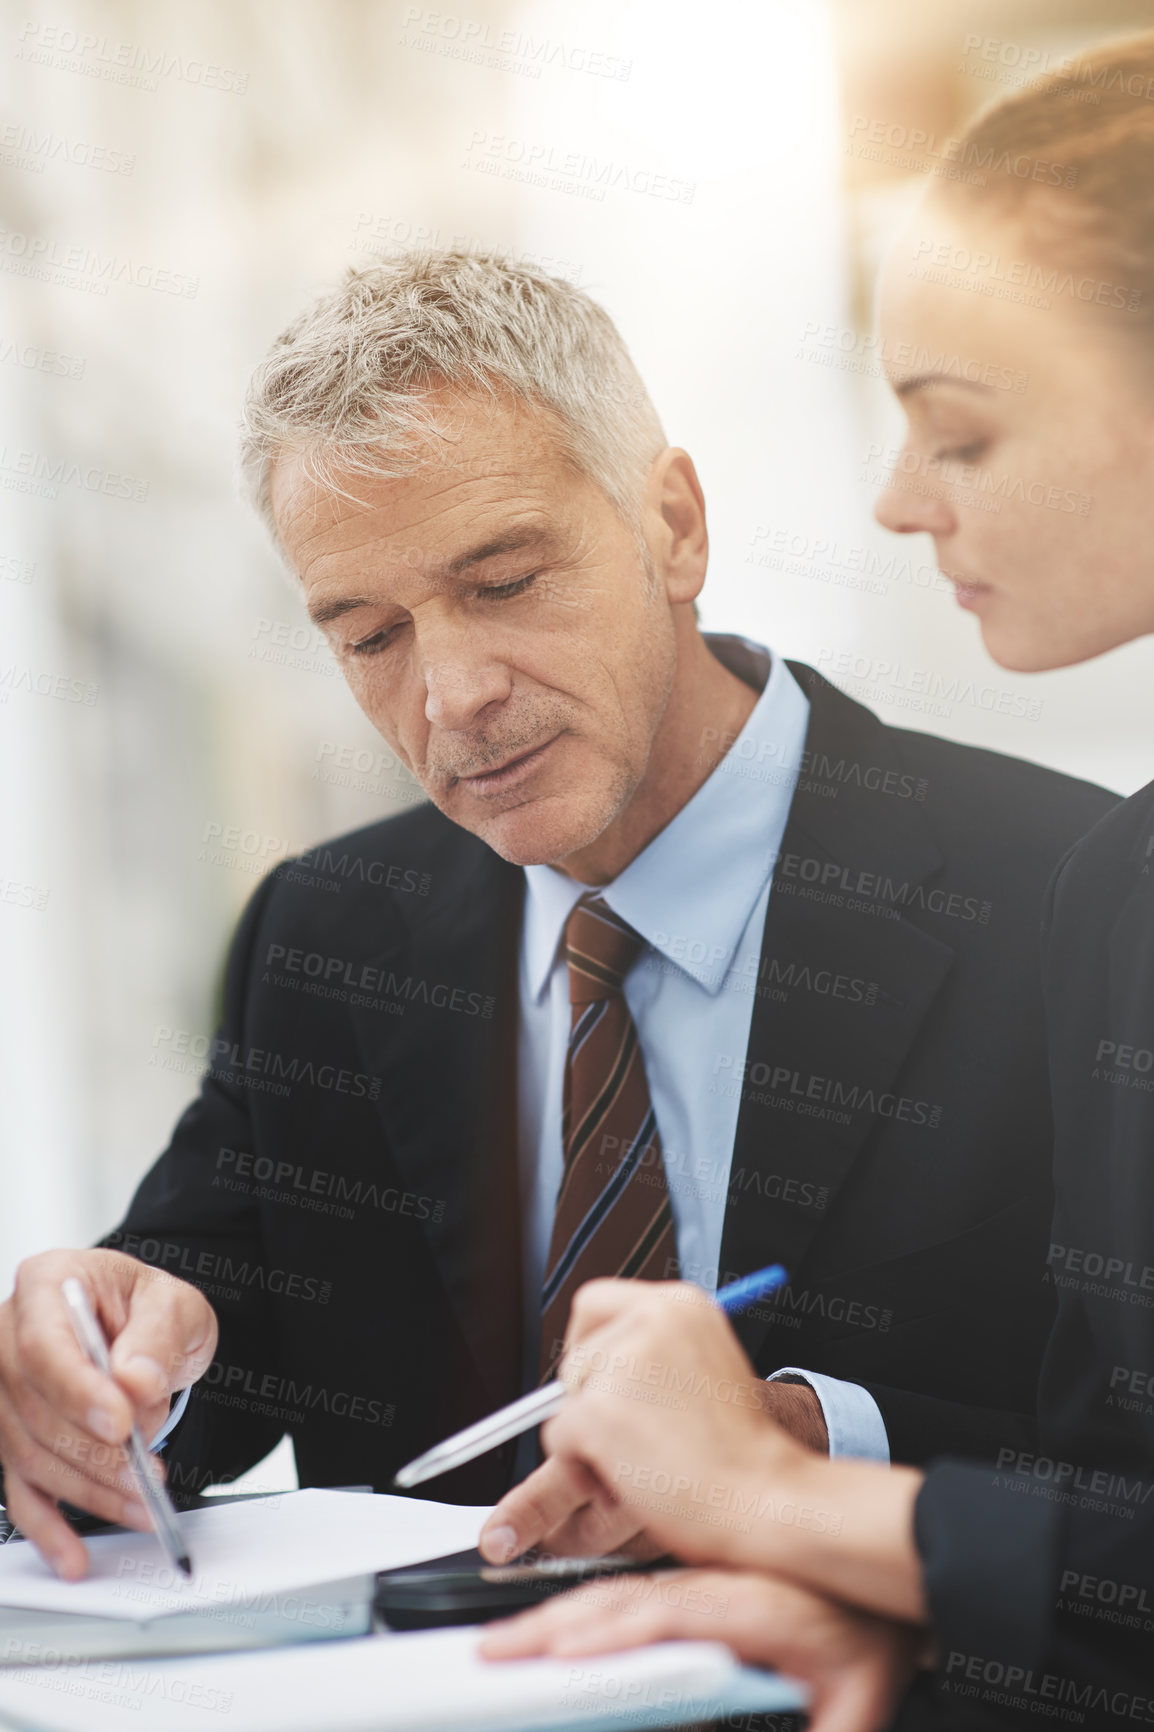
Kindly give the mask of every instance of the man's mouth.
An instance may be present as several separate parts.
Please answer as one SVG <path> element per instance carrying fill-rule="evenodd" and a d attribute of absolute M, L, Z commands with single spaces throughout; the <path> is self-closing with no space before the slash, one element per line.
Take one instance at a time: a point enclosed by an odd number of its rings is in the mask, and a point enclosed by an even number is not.
<path fill-rule="evenodd" d="M 484 798 L 504 792 L 532 774 L 560 736 L 558 735 L 538 746 L 514 755 L 499 765 L 470 774 L 457 776 L 449 786 L 458 786 L 474 797 Z"/>

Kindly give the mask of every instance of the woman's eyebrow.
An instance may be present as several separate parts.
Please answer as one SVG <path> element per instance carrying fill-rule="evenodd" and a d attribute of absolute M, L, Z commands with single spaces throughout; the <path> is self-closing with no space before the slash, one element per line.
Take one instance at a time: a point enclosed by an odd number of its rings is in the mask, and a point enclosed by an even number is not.
<path fill-rule="evenodd" d="M 979 382 L 964 379 L 950 373 L 938 372 L 925 372 L 892 382 L 896 394 L 903 399 L 921 390 L 946 385 L 957 387 L 984 395 L 991 394 L 991 388 Z"/>

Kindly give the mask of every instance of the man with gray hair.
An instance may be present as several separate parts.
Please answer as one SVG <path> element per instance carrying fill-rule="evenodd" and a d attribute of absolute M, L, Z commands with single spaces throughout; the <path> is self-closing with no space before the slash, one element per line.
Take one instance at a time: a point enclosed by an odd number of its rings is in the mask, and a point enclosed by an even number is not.
<path fill-rule="evenodd" d="M 776 1414 L 812 1447 L 920 1462 L 945 1448 L 987 1456 L 1026 1446 L 1051 1299 L 1045 1283 L 1050 1127 L 1034 954 L 1042 889 L 1056 861 L 1110 804 L 1103 792 L 1024 763 L 886 726 L 813 673 L 741 638 L 703 636 L 695 613 L 709 554 L 703 493 L 689 454 L 671 446 L 612 321 L 575 286 L 498 258 L 448 252 L 410 255 L 350 277 L 290 325 L 254 377 L 243 454 L 252 490 L 358 702 L 429 799 L 315 852 L 307 872 L 275 871 L 255 893 L 232 946 L 222 1026 L 200 1094 L 103 1247 L 31 1258 L 0 1315 L 0 1443 L 11 1515 L 63 1574 L 82 1573 L 85 1554 L 56 1501 L 143 1526 L 110 1464 L 134 1419 L 169 1441 L 169 1481 L 183 1494 L 237 1475 L 289 1432 L 302 1484 L 388 1484 L 399 1463 L 552 1374 L 575 1287 L 598 1274 L 720 1282 L 780 1260 L 791 1284 L 737 1323 Z M 563 1550 L 581 1511 L 544 1468 L 489 1542 L 505 1554 L 534 1537 Z M 64 1322 L 58 1289 L 70 1272 L 85 1278 L 112 1338 L 113 1380 L 86 1366 Z M 491 1502 L 533 1466 L 532 1444 L 498 1451 L 428 1488 L 438 1497 Z"/>

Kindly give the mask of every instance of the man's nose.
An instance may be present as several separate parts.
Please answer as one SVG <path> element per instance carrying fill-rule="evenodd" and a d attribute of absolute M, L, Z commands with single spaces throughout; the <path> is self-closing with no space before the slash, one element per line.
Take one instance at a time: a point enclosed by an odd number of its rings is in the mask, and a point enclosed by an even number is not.
<path fill-rule="evenodd" d="M 511 682 L 507 669 L 486 656 L 473 660 L 463 655 L 427 655 L 421 662 L 421 673 L 426 689 L 425 715 L 429 723 L 446 732 L 469 730 L 488 705 L 505 701 L 511 693 Z"/>

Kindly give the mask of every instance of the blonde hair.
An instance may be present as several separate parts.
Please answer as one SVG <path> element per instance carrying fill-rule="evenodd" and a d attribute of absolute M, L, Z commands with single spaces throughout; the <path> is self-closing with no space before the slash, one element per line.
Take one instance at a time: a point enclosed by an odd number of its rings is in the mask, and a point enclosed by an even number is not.
<path fill-rule="evenodd" d="M 1114 279 L 1118 295 L 1100 304 L 1126 308 L 1129 326 L 1143 330 L 1154 315 L 1154 30 L 1094 47 L 987 109 L 965 130 L 959 154 L 963 162 L 983 170 L 981 183 L 947 182 L 938 196 L 987 208 L 993 203 L 1025 224 L 1027 241 L 1044 253 L 1069 255 L 1076 246 L 1080 263 L 1090 258 Z M 1047 171 L 1052 183 L 1038 185 Z"/>
<path fill-rule="evenodd" d="M 566 459 L 602 489 L 625 520 L 638 529 L 643 478 L 666 442 L 661 424 L 619 333 L 603 308 L 569 282 L 499 255 L 427 250 L 406 253 L 377 267 L 350 271 L 339 288 L 315 301 L 282 332 L 253 376 L 245 405 L 240 461 L 247 491 L 276 538 L 270 500 L 271 468 L 286 453 L 301 455 L 317 484 L 341 491 L 335 476 L 400 476 L 445 459 L 455 434 L 443 406 L 430 403 L 430 395 L 446 386 L 532 404 L 553 417 Z"/>

